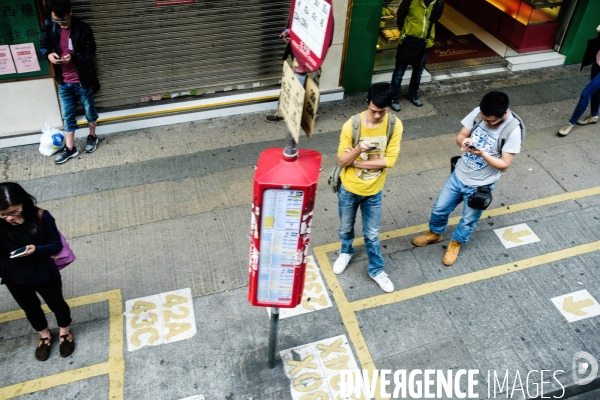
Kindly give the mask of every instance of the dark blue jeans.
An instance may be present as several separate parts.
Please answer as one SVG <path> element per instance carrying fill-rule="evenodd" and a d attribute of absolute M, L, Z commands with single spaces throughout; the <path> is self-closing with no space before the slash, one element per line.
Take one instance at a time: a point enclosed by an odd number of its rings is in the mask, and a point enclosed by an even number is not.
<path fill-rule="evenodd" d="M 595 61 L 592 65 L 591 74 L 591 80 L 581 93 L 579 101 L 569 121 L 573 126 L 582 117 L 591 101 L 591 116 L 598 116 L 600 108 L 600 67 Z"/>
<path fill-rule="evenodd" d="M 396 102 L 399 100 L 401 92 L 401 85 L 404 74 L 409 64 L 403 58 L 402 44 L 399 44 L 397 50 L 395 68 L 392 77 L 391 83 L 394 93 L 394 97 L 393 101 Z M 430 49 L 426 49 L 423 54 L 422 58 L 420 62 L 412 65 L 412 73 L 409 85 L 408 92 L 409 96 L 413 97 L 417 96 L 418 91 L 426 59 Z"/>
<path fill-rule="evenodd" d="M 85 111 L 86 117 L 88 122 L 94 122 L 99 118 L 94 101 L 94 92 L 92 87 L 85 89 L 78 83 L 64 83 L 58 85 L 58 93 L 65 132 L 73 132 L 78 129 L 76 118 L 76 108 L 78 99 Z"/>

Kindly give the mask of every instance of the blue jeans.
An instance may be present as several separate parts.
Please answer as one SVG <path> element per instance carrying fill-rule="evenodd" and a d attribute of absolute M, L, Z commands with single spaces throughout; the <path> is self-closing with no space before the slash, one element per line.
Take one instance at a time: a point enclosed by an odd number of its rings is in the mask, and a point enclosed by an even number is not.
<path fill-rule="evenodd" d="M 397 102 L 399 100 L 401 92 L 401 85 L 404 74 L 409 64 L 404 61 L 403 56 L 402 44 L 399 44 L 396 55 L 396 61 L 391 83 L 394 94 L 393 102 Z M 409 85 L 408 92 L 409 96 L 413 97 L 417 96 L 418 91 L 426 59 L 430 49 L 426 49 L 420 62 L 420 63 L 412 65 L 412 73 Z"/>
<path fill-rule="evenodd" d="M 379 235 L 381 218 L 382 192 L 372 196 L 360 196 L 352 193 L 346 190 L 342 184 L 338 192 L 338 208 L 340 220 L 340 226 L 338 232 L 339 238 L 342 244 L 340 253 L 344 253 L 353 255 L 355 251 L 352 245 L 354 238 L 354 226 L 358 208 L 360 205 L 363 225 L 363 233 L 365 245 L 369 262 L 367 270 L 371 277 L 375 277 L 381 273 L 385 263 L 381 254 L 381 245 Z"/>
<path fill-rule="evenodd" d="M 58 85 L 58 93 L 65 132 L 73 132 L 77 130 L 78 126 L 76 120 L 76 111 L 77 101 L 79 100 L 85 111 L 86 117 L 88 122 L 94 122 L 98 119 L 98 115 L 94 100 L 94 92 L 91 86 L 85 90 L 79 83 L 64 83 Z"/>
<path fill-rule="evenodd" d="M 438 197 L 432 211 L 429 223 L 430 230 L 437 234 L 443 234 L 446 228 L 450 213 L 462 202 L 464 202 L 462 217 L 452 236 L 452 240 L 455 240 L 461 243 L 466 243 L 469 239 L 484 210 L 476 210 L 468 207 L 467 200 L 477 188 L 464 185 L 453 172 L 447 180 Z M 495 182 L 491 187 L 492 192 L 495 186 Z"/>
<path fill-rule="evenodd" d="M 598 116 L 600 108 L 600 67 L 595 61 L 592 65 L 591 74 L 591 80 L 581 93 L 579 101 L 569 121 L 573 126 L 582 117 L 591 101 L 591 116 Z"/>

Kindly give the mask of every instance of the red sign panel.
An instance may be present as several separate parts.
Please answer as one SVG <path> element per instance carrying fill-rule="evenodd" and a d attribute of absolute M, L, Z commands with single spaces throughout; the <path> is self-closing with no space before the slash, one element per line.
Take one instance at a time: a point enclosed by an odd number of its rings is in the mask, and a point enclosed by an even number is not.
<path fill-rule="evenodd" d="M 270 307 L 293 308 L 302 302 L 306 264 L 317 185 L 321 162 L 321 155 L 313 150 L 301 149 L 297 158 L 292 161 L 283 157 L 281 148 L 270 148 L 261 153 L 254 178 L 254 186 L 251 227 L 248 299 L 252 305 Z"/>
<path fill-rule="evenodd" d="M 333 30 L 334 24 L 333 19 L 332 0 L 292 0 L 290 14 L 291 15 L 290 40 L 293 53 L 295 58 L 299 65 L 300 71 L 296 72 L 311 72 L 315 71 L 322 65 L 332 40 Z"/>

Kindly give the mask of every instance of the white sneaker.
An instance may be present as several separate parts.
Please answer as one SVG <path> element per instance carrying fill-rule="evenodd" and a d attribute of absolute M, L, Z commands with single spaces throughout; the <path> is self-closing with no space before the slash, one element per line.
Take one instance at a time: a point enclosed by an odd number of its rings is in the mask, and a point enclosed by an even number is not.
<path fill-rule="evenodd" d="M 581 119 L 576 123 L 580 125 L 594 124 L 598 122 L 599 118 L 600 117 L 596 116 L 588 115 L 590 116 Z"/>
<path fill-rule="evenodd" d="M 558 136 L 559 136 L 563 137 L 568 135 L 572 130 L 574 126 L 574 125 L 568 123 L 562 127 L 558 132 Z"/>
<path fill-rule="evenodd" d="M 338 275 L 342 273 L 346 268 L 352 257 L 352 255 L 350 254 L 344 253 L 340 253 L 338 257 L 333 266 L 333 272 Z"/>
<path fill-rule="evenodd" d="M 380 274 L 375 277 L 371 278 L 376 281 L 382 290 L 388 293 L 395 291 L 394 290 L 394 286 L 393 284 L 386 273 L 382 271 Z"/>

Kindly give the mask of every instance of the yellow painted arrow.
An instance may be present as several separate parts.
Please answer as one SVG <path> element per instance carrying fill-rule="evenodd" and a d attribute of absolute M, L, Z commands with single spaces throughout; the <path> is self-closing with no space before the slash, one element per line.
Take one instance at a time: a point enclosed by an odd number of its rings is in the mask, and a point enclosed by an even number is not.
<path fill-rule="evenodd" d="M 517 232 L 513 232 L 513 228 L 509 228 L 504 231 L 503 235 L 503 239 L 514 243 L 520 243 L 524 242 L 519 238 L 523 236 L 528 236 L 532 234 L 531 231 L 527 230 Z"/>
<path fill-rule="evenodd" d="M 588 314 L 580 310 L 583 308 L 595 305 L 595 302 L 591 299 L 585 299 L 580 301 L 574 302 L 573 296 L 570 296 L 564 299 L 563 310 L 576 315 L 581 316 Z"/>

